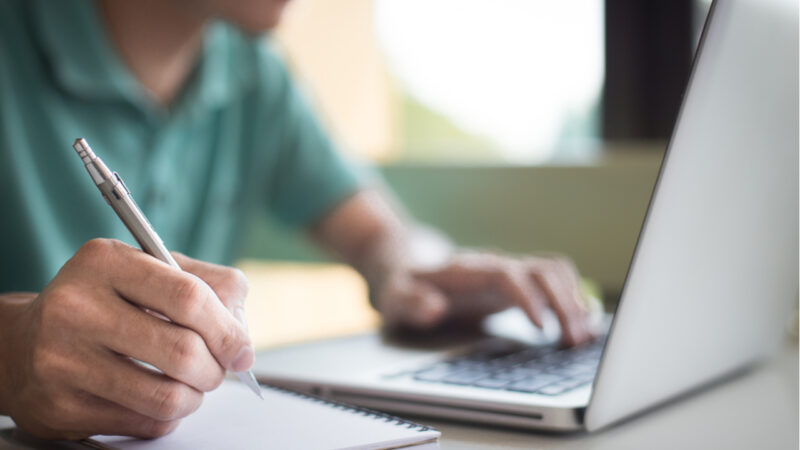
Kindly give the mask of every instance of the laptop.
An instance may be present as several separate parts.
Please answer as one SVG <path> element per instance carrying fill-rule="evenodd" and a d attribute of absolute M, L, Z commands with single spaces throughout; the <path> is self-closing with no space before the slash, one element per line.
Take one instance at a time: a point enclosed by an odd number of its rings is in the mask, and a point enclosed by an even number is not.
<path fill-rule="evenodd" d="M 771 355 L 784 336 L 791 310 L 798 300 L 798 6 L 794 0 L 718 0 L 712 5 L 702 35 L 691 74 L 618 305 L 606 335 L 592 343 L 570 350 L 558 348 L 544 332 L 530 339 L 531 331 L 514 333 L 530 326 L 513 310 L 489 319 L 486 333 L 455 343 L 426 338 L 410 346 L 380 335 L 354 336 L 271 352 L 253 368 L 262 382 L 393 413 L 553 431 L 596 430 L 728 377 Z"/>

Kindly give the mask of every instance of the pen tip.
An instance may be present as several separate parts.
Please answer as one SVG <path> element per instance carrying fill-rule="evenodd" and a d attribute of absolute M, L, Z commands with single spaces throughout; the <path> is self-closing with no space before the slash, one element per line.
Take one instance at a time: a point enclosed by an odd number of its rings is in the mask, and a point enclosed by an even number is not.
<path fill-rule="evenodd" d="M 263 400 L 263 396 L 261 392 L 261 388 L 251 370 L 247 372 L 234 372 L 235 376 L 254 392 L 257 396 Z"/>

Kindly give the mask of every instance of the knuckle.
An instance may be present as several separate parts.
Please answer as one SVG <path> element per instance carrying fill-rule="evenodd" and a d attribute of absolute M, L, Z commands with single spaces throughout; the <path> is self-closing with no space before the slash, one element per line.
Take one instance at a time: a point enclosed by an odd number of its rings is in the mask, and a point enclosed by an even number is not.
<path fill-rule="evenodd" d="M 515 285 L 517 280 L 510 269 L 506 267 L 499 267 L 493 271 L 493 275 L 498 283 L 505 285 Z"/>
<path fill-rule="evenodd" d="M 181 413 L 184 408 L 184 404 L 186 400 L 186 396 L 184 390 L 178 382 L 163 382 L 156 391 L 155 398 L 156 405 L 154 411 L 155 415 L 153 418 L 159 421 L 170 421 L 180 418 Z"/>
<path fill-rule="evenodd" d="M 544 272 L 549 275 L 553 275 L 558 273 L 562 267 L 560 263 L 552 259 L 548 259 L 543 265 Z"/>
<path fill-rule="evenodd" d="M 192 370 L 201 354 L 204 343 L 201 337 L 194 332 L 187 330 L 179 330 L 176 338 L 171 350 L 170 363 L 174 371 L 174 375 L 179 377 L 185 375 Z"/>
<path fill-rule="evenodd" d="M 548 269 L 554 272 L 563 272 L 570 271 L 572 267 L 571 262 L 566 258 L 562 256 L 553 256 L 555 257 L 548 258 L 546 264 Z"/>
<path fill-rule="evenodd" d="M 507 273 L 502 267 L 496 266 L 495 267 L 487 268 L 486 273 L 488 281 L 492 284 L 501 284 L 507 281 Z"/>
<path fill-rule="evenodd" d="M 194 277 L 187 276 L 181 278 L 180 281 L 176 281 L 174 288 L 173 300 L 178 303 L 177 306 L 182 313 L 190 317 L 198 313 L 202 307 L 205 296 L 205 287 L 201 281 Z"/>
<path fill-rule="evenodd" d="M 559 254 L 553 257 L 554 262 L 555 261 L 559 264 L 565 267 L 572 268 L 570 269 L 575 268 L 575 264 L 573 260 L 568 256 L 563 254 Z"/>
<path fill-rule="evenodd" d="M 541 283 L 549 270 L 549 265 L 546 259 L 538 259 L 528 264 L 529 272 L 537 281 Z"/>
<path fill-rule="evenodd" d="M 90 240 L 83 244 L 77 252 L 75 256 L 78 261 L 83 262 L 92 261 L 106 258 L 112 254 L 117 244 L 117 242 L 111 239 L 101 238 L 96 238 Z"/>
<path fill-rule="evenodd" d="M 230 286 L 231 291 L 242 298 L 245 298 L 249 290 L 249 282 L 246 276 L 240 269 L 235 268 L 231 268 L 227 271 L 226 282 L 228 286 Z"/>
<path fill-rule="evenodd" d="M 213 289 L 225 306 L 232 309 L 238 306 L 242 306 L 249 290 L 249 283 L 247 278 L 241 270 L 235 268 L 222 266 L 211 284 Z"/>
<path fill-rule="evenodd" d="M 235 357 L 239 350 L 242 348 L 246 341 L 243 335 L 239 330 L 239 327 L 232 320 L 227 325 L 223 326 L 219 339 L 219 346 L 222 352 L 227 355 L 230 355 L 231 358 Z"/>

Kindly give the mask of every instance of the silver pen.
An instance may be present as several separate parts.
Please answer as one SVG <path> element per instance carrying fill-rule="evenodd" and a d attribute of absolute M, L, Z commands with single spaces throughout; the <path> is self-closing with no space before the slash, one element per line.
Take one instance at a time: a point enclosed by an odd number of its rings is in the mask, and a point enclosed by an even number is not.
<path fill-rule="evenodd" d="M 84 138 L 77 138 L 73 145 L 74 148 L 83 161 L 88 172 L 106 201 L 114 210 L 144 251 L 175 268 L 181 269 L 151 225 L 133 199 L 130 192 L 117 172 L 112 172 L 92 150 Z M 239 379 L 261 398 L 263 399 L 260 388 L 251 370 L 246 372 L 233 372 Z"/>

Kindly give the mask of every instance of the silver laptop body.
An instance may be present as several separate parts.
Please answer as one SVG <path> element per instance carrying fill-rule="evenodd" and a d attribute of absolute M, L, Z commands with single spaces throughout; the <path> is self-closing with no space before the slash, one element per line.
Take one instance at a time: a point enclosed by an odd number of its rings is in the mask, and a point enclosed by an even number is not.
<path fill-rule="evenodd" d="M 730 375 L 770 355 L 784 334 L 791 306 L 798 301 L 798 8 L 796 0 L 717 0 L 708 17 L 685 96 L 662 167 L 593 383 L 555 396 L 415 380 L 412 371 L 465 351 L 465 345 L 402 346 L 377 335 L 358 336 L 273 351 L 254 368 L 260 381 L 368 407 L 406 415 L 439 417 L 481 423 L 549 430 L 595 430 Z M 522 325 L 513 311 L 492 319 L 502 333 Z"/>

